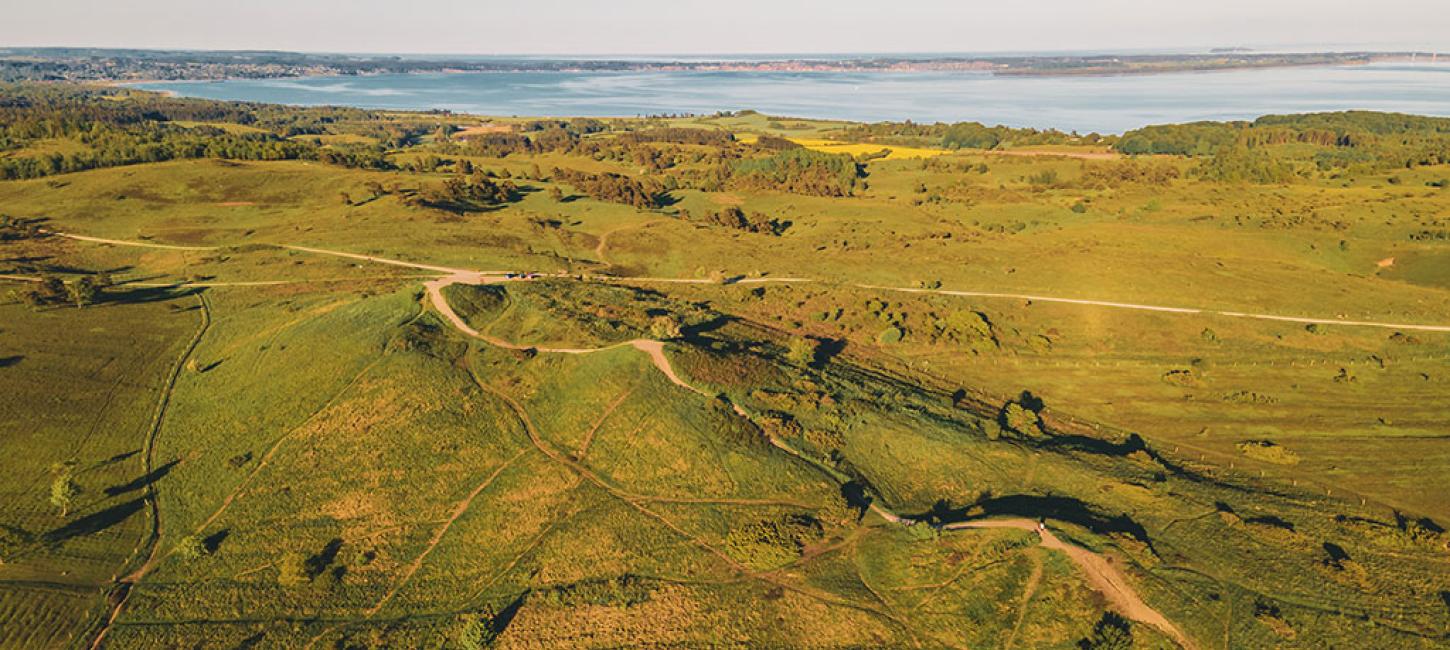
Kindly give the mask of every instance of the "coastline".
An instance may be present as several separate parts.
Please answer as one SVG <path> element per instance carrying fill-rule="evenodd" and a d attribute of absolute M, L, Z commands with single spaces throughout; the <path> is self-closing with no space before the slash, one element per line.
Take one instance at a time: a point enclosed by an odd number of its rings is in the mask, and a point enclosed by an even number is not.
<path fill-rule="evenodd" d="M 1435 60 L 1435 52 L 1404 51 L 1400 52 L 1330 52 L 1281 54 L 1138 55 L 1079 57 L 1033 56 L 911 59 L 907 58 L 865 58 L 834 61 L 799 58 L 753 61 L 677 61 L 635 62 L 607 59 L 580 61 L 580 65 L 549 65 L 567 62 L 557 61 L 510 67 L 470 65 L 448 60 L 430 68 L 350 70 L 309 66 L 285 72 L 138 78 L 64 79 L 59 81 L 86 82 L 117 86 L 162 83 L 183 83 L 249 80 L 366 77 L 386 75 L 552 73 L 579 74 L 671 73 L 690 72 L 863 74 L 868 73 L 957 73 L 1029 78 L 1064 78 L 1102 76 L 1147 76 L 1178 73 L 1262 70 L 1309 67 L 1353 66 L 1414 61 L 1418 57 Z"/>

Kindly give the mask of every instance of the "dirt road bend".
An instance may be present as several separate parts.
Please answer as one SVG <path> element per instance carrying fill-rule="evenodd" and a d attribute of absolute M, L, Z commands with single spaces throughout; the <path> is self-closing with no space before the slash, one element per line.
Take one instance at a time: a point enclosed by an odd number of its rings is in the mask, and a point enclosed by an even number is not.
<path fill-rule="evenodd" d="M 1112 608 L 1128 618 L 1154 627 L 1173 639 L 1179 646 L 1187 650 L 1196 650 L 1196 646 L 1180 629 L 1160 613 L 1145 603 L 1132 587 L 1122 569 L 1111 563 L 1107 557 L 1061 540 L 1048 529 L 1029 519 L 990 519 L 943 525 L 943 530 L 1008 528 L 1033 531 L 1039 536 L 1041 547 L 1061 552 L 1070 558 L 1080 569 L 1094 589 L 1104 595 Z"/>

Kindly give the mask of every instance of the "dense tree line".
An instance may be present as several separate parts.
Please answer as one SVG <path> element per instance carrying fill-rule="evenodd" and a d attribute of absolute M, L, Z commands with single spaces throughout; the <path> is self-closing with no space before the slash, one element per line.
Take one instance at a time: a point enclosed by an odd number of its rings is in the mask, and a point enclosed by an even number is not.
<path fill-rule="evenodd" d="M 618 135 L 618 141 L 627 144 L 654 143 L 667 143 L 727 147 L 737 142 L 734 135 L 727 131 L 712 129 L 665 127 L 625 133 Z"/>
<path fill-rule="evenodd" d="M 787 138 L 765 134 L 760 136 L 753 145 L 758 149 L 768 151 L 779 151 L 789 149 L 801 148 L 801 145 Z"/>
<path fill-rule="evenodd" d="M 519 188 L 511 181 L 497 181 L 481 171 L 475 171 L 471 174 L 466 176 L 461 175 L 449 178 L 438 185 L 427 186 L 414 193 L 404 197 L 404 203 L 412 205 L 418 205 L 459 212 L 482 209 L 519 200 L 521 196 Z"/>
<path fill-rule="evenodd" d="M 1117 151 L 1131 155 L 1148 154 L 1199 155 L 1210 155 L 1236 141 L 1240 131 L 1247 127 L 1246 122 L 1195 122 L 1182 124 L 1149 126 L 1126 132 L 1114 146 Z"/>
<path fill-rule="evenodd" d="M 654 209 L 662 207 L 669 201 L 664 187 L 650 180 L 642 180 L 619 174 L 611 173 L 595 174 L 567 169 L 554 169 L 552 175 L 554 180 L 570 184 L 577 190 L 585 195 L 595 199 L 628 205 L 641 209 Z"/>
<path fill-rule="evenodd" d="M 300 109 L 254 104 L 183 99 L 116 90 L 26 85 L 0 86 L 0 151 L 16 152 L 0 160 L 0 180 L 23 179 L 109 167 L 182 159 L 213 158 L 244 160 L 284 160 L 307 159 L 368 168 L 387 168 L 379 152 L 369 153 L 365 147 L 322 155 L 323 148 L 314 142 L 288 139 L 287 134 L 320 132 L 339 118 L 366 118 L 371 114 L 351 109 Z M 78 151 L 42 151 L 27 155 L 22 149 L 34 142 L 63 138 L 82 145 Z M 204 122 L 250 126 L 254 129 L 231 131 L 208 125 L 185 125 L 181 122 Z"/>
<path fill-rule="evenodd" d="M 573 118 L 568 120 L 558 119 L 549 119 L 535 120 L 522 124 L 518 130 L 525 132 L 536 132 L 557 129 L 566 131 L 578 135 L 585 135 L 607 131 L 610 127 L 608 123 L 594 118 Z"/>
<path fill-rule="evenodd" d="M 909 146 L 935 146 L 951 149 L 992 149 L 1009 145 L 1034 145 L 1079 143 L 1094 144 L 1110 140 L 1095 133 L 1083 136 L 1058 131 L 1000 126 L 988 126 L 975 122 L 919 124 L 907 121 L 902 123 L 890 122 L 852 126 L 841 131 L 838 138 L 850 142 L 893 144 Z"/>
<path fill-rule="evenodd" d="M 828 153 L 799 148 L 784 150 L 766 157 L 737 160 L 730 169 L 730 183 L 742 189 L 771 190 L 830 197 L 849 196 L 857 186 L 862 174 L 861 166 L 849 155 Z"/>
<path fill-rule="evenodd" d="M 717 211 L 708 213 L 701 219 L 704 223 L 747 232 L 778 236 L 791 226 L 791 222 L 773 219 L 760 212 L 747 213 L 737 206 L 730 206 Z M 681 215 L 688 220 L 694 220 L 687 211 Z"/>
<path fill-rule="evenodd" d="M 1280 182 L 1303 172 L 1317 170 L 1350 169 L 1361 172 L 1450 163 L 1450 119 L 1363 111 L 1265 116 L 1251 122 L 1203 122 L 1145 127 L 1125 133 L 1115 147 L 1125 154 L 1167 154 L 1205 157 L 1198 170 L 1204 178 Z M 1278 145 L 1305 145 L 1293 149 Z"/>

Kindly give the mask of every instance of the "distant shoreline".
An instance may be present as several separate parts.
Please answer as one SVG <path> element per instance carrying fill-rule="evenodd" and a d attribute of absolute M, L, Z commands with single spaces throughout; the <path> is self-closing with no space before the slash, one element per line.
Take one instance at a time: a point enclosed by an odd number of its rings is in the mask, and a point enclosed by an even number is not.
<path fill-rule="evenodd" d="M 616 73 L 641 72 L 842 73 L 942 72 L 983 73 L 1006 76 L 1071 77 L 1098 75 L 1145 75 L 1198 71 L 1243 70 L 1410 61 L 1420 57 L 1433 60 L 1438 54 L 1418 51 L 1370 52 L 1259 53 L 1234 51 L 1182 54 L 1024 55 L 1020 56 L 962 55 L 864 55 L 847 58 L 796 56 L 757 60 L 687 59 L 645 61 L 624 59 L 468 58 L 369 57 L 291 53 L 199 52 L 49 48 L 13 48 L 0 51 L 0 80 L 79 81 L 135 83 L 368 76 L 387 74 L 431 74 L 509 72 Z"/>

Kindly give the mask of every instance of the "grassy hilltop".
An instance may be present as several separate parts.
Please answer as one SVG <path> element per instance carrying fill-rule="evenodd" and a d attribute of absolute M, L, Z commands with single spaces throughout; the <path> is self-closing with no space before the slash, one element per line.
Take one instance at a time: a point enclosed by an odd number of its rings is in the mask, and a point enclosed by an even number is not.
<path fill-rule="evenodd" d="M 853 124 L 742 113 L 621 120 L 545 120 L 219 103 L 71 85 L 0 86 L 0 440 L 0 647 L 697 647 L 1441 647 L 1450 642 L 1450 500 L 1443 486 L 1450 462 L 1450 120 L 1356 112 L 1147 128 L 1116 137 L 959 125 Z"/>

